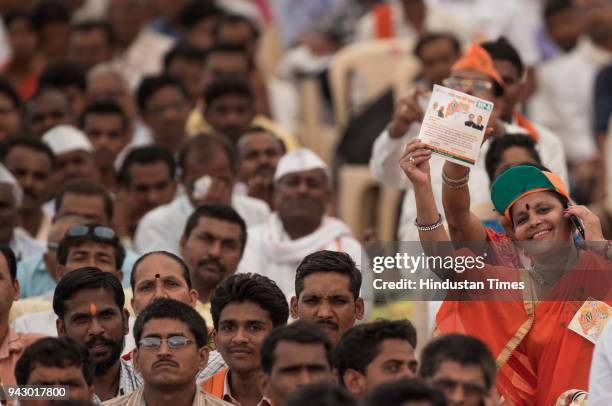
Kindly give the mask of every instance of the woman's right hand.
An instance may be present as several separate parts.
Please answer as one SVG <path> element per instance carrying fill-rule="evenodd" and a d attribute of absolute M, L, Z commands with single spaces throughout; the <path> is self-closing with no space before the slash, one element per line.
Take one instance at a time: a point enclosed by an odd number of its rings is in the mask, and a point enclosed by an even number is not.
<path fill-rule="evenodd" d="M 406 145 L 399 162 L 402 169 L 406 175 L 415 187 L 420 187 L 431 186 L 430 169 L 429 162 L 432 153 L 420 139 L 411 139 Z"/>

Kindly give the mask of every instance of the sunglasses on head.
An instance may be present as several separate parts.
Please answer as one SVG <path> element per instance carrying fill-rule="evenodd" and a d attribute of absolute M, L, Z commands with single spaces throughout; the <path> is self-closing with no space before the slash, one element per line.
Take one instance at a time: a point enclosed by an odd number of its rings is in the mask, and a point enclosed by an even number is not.
<path fill-rule="evenodd" d="M 85 225 L 77 225 L 69 228 L 65 235 L 69 237 L 82 237 L 92 235 L 99 238 L 103 240 L 113 241 L 117 239 L 116 233 L 110 228 L 105 226 Z"/>

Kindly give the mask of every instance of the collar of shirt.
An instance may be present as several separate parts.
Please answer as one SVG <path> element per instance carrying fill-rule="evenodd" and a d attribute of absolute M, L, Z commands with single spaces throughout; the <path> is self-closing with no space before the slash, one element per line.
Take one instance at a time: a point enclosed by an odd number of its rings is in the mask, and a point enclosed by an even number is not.
<path fill-rule="evenodd" d="M 21 339 L 20 335 L 9 327 L 7 334 L 4 339 L 0 347 L 0 359 L 5 359 L 9 357 L 11 353 L 20 351 L 24 348 L 24 344 Z"/>
<path fill-rule="evenodd" d="M 122 396 L 130 393 L 136 390 L 141 387 L 143 382 L 142 378 L 134 369 L 131 363 L 120 358 L 120 367 L 119 386 L 118 391 L 116 397 Z M 92 398 L 92 401 L 97 404 L 103 403 L 95 393 Z"/>
<path fill-rule="evenodd" d="M 227 371 L 229 372 L 225 375 L 223 392 L 222 399 L 236 406 L 242 406 L 240 402 L 232 396 L 230 387 L 229 382 L 229 378 L 231 371 Z M 264 396 L 257 404 L 257 406 L 272 406 L 272 402 Z"/>

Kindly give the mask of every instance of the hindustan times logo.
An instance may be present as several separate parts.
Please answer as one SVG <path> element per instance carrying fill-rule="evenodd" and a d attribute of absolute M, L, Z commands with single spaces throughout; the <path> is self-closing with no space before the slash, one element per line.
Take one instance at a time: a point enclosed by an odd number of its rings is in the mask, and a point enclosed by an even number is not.
<path fill-rule="evenodd" d="M 424 269 L 452 270 L 458 273 L 462 273 L 467 269 L 476 269 L 480 270 L 484 269 L 486 254 L 482 256 L 428 256 L 424 254 L 416 256 L 405 253 L 396 253 L 396 256 L 377 256 L 373 257 L 373 272 L 378 274 L 391 269 L 404 270 L 414 274 L 419 268 Z"/>

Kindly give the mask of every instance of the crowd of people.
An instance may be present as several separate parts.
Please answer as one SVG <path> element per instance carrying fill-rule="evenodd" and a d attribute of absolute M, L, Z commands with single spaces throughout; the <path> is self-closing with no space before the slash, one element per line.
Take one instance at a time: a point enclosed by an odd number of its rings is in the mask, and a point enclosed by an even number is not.
<path fill-rule="evenodd" d="M 612 310 L 612 149 L 607 139 L 612 111 L 612 1 L 601 0 L 0 0 L 0 393 L 3 404 L 44 405 L 51 403 L 122 406 L 199 405 L 272 406 L 487 405 L 612 405 Z M 437 279 L 453 283 L 478 283 L 490 279 L 522 287 L 518 294 L 497 291 L 495 297 L 450 288 L 443 301 L 427 303 L 425 314 L 375 318 L 381 297 L 365 244 L 372 236 L 358 235 L 338 217 L 339 169 L 346 164 L 368 164 L 372 176 L 379 184 L 404 190 L 397 222 L 397 241 L 418 242 L 428 256 L 486 258 L 479 272 L 430 267 Z M 309 149 L 298 119 L 300 79 L 315 78 L 323 121 L 335 120 L 328 74 L 335 56 L 346 47 L 398 37 L 411 45 L 409 58 L 418 61 L 419 73 L 402 92 L 392 85 L 368 100 L 362 100 L 338 132 L 338 143 L 330 155 Z M 480 114 L 465 114 L 460 124 L 486 132 L 476 164 L 469 168 L 438 157 L 418 138 L 428 97 L 437 84 L 495 103 L 488 124 Z M 69 390 L 62 400 L 10 396 L 9 386 L 62 386 Z M 443 118 L 450 108 L 440 104 L 432 109 Z M 414 318 L 429 319 L 432 328 L 421 328 Z M 365 217 L 371 216 L 364 202 L 354 201 Z M 279 55 L 261 50 L 276 44 Z"/>

